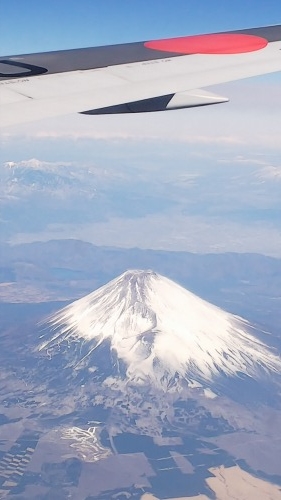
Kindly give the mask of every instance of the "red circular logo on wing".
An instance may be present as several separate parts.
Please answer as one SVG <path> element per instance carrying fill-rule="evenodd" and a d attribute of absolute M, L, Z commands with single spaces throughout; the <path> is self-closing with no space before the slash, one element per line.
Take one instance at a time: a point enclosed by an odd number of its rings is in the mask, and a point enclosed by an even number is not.
<path fill-rule="evenodd" d="M 151 41 L 145 42 L 145 47 L 150 49 L 167 52 L 171 52 L 181 54 L 236 54 L 256 51 L 262 49 L 267 46 L 268 42 L 267 40 L 261 37 L 251 35 L 235 34 L 212 34 L 208 35 L 198 35 Z"/>

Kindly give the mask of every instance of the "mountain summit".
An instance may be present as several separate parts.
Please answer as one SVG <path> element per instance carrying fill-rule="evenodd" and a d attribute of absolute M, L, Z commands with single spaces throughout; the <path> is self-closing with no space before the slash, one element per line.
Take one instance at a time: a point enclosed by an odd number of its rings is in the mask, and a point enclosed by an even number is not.
<path fill-rule="evenodd" d="M 99 364 L 99 351 L 106 346 L 110 351 L 110 359 L 114 365 L 120 367 L 119 375 L 134 384 L 150 384 L 164 388 L 184 383 L 193 384 L 194 380 L 210 382 L 220 375 L 234 376 L 242 373 L 256 378 L 262 371 L 279 371 L 281 361 L 262 343 L 253 336 L 248 322 L 221 309 L 207 302 L 170 280 L 152 271 L 130 270 L 85 297 L 74 302 L 52 316 L 49 320 L 52 330 L 52 337 L 41 345 L 40 350 L 47 349 L 50 354 L 66 345 L 80 345 L 74 364 L 84 368 Z"/>

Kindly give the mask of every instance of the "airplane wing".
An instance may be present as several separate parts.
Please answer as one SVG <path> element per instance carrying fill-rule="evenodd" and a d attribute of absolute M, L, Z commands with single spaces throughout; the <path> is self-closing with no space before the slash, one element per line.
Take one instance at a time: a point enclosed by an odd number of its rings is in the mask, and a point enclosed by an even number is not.
<path fill-rule="evenodd" d="M 141 42 L 118 45 L 4 57 L 0 58 L 0 127 L 73 113 L 97 114 L 160 111 L 221 103 L 229 99 L 210 93 L 204 88 L 213 85 L 277 71 L 281 71 L 281 25 L 249 29 L 236 31 Z"/>

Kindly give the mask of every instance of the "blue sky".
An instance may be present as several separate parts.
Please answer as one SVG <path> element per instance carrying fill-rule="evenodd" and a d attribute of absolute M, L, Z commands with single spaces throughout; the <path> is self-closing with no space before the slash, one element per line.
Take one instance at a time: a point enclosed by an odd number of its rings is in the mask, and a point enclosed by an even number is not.
<path fill-rule="evenodd" d="M 28 161 L 34 157 L 41 162 L 52 162 L 57 169 L 59 162 L 69 163 L 76 169 L 83 165 L 83 176 L 87 165 L 99 172 L 118 180 L 118 188 L 104 192 L 106 206 L 111 206 L 103 222 L 82 219 L 75 225 L 70 220 L 56 226 L 53 220 L 35 233 L 28 226 L 10 239 L 14 242 L 53 238 L 76 237 L 99 244 L 207 252 L 218 251 L 253 251 L 281 257 L 281 204 L 278 200 L 278 193 L 281 188 L 281 146 L 280 141 L 281 117 L 281 73 L 264 76 L 214 87 L 210 90 L 230 98 L 230 102 L 222 105 L 172 112 L 127 116 L 91 117 L 73 115 L 5 129 L 1 134 L 0 163 Z M 231 2 L 224 0 L 85 0 L 62 0 L 43 2 L 28 0 L 0 0 L 0 43 L 2 55 L 111 44 L 199 33 L 229 30 L 281 23 L 281 2 L 274 0 L 247 0 Z M 147 210 L 137 217 L 132 216 L 133 193 Z M 117 197 L 128 200 L 117 217 L 113 210 L 119 204 Z M 159 191 L 167 204 L 157 211 Z M 136 189 L 136 179 L 140 179 L 145 190 Z M 185 193 L 185 183 L 190 180 L 193 187 Z M 36 208 L 39 221 L 41 207 Z M 173 191 L 169 189 L 169 185 L 176 185 Z M 42 214 L 42 220 L 46 221 L 46 214 Z M 183 190 L 179 185 L 182 178 Z"/>

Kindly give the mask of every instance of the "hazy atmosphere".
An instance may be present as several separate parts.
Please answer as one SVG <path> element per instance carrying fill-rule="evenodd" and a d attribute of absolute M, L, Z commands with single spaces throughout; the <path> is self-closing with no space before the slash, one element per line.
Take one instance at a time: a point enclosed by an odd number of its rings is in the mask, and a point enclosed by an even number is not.
<path fill-rule="evenodd" d="M 280 257 L 281 239 L 280 229 L 281 145 L 279 138 L 281 96 L 279 91 L 281 80 L 279 75 L 258 78 L 226 86 L 218 91 L 230 97 L 230 103 L 203 108 L 138 116 L 98 117 L 73 116 L 55 121 L 48 120 L 2 133 L 1 161 L 2 239 L 13 243 L 62 238 L 74 238 L 102 245 L 181 250 L 197 252 L 254 252 Z"/>

